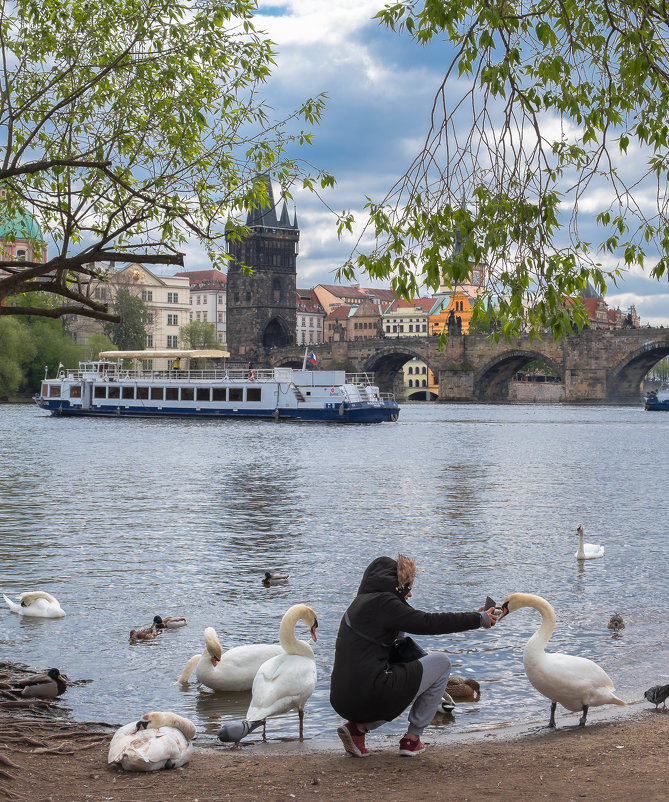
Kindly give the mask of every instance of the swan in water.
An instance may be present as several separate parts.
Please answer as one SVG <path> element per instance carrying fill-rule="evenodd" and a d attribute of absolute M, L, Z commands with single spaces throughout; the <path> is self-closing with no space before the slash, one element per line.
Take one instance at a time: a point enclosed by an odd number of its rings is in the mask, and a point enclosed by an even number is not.
<path fill-rule="evenodd" d="M 51 668 L 48 672 L 32 676 L 26 679 L 17 681 L 13 683 L 12 690 L 19 692 L 21 696 L 29 698 L 54 699 L 63 694 L 67 688 L 66 678 L 62 676 L 57 668 Z"/>
<path fill-rule="evenodd" d="M 44 591 L 31 591 L 25 592 L 20 595 L 18 604 L 9 599 L 6 595 L 2 595 L 10 610 L 24 616 L 28 616 L 50 618 L 64 618 L 66 614 L 55 597 Z"/>
<path fill-rule="evenodd" d="M 584 543 L 583 540 L 584 535 L 583 526 L 580 522 L 576 528 L 579 538 L 579 546 L 575 556 L 579 560 L 587 560 L 600 558 L 604 556 L 604 549 L 603 545 Z"/>
<path fill-rule="evenodd" d="M 283 617 L 280 628 L 280 640 L 283 653 L 268 660 L 261 665 L 253 682 L 251 702 L 244 721 L 225 724 L 217 731 L 220 741 L 233 741 L 237 743 L 247 734 L 262 725 L 264 738 L 266 718 L 294 709 L 298 710 L 299 722 L 299 739 L 303 739 L 304 706 L 315 689 L 317 676 L 314 652 L 309 643 L 297 639 L 294 633 L 296 623 L 301 620 L 310 628 L 312 639 L 316 642 L 317 615 L 307 605 L 300 604 L 290 607 Z"/>
<path fill-rule="evenodd" d="M 152 627 L 159 629 L 174 629 L 186 626 L 187 622 L 185 617 L 169 616 L 162 617 L 158 615 L 153 617 Z"/>
<path fill-rule="evenodd" d="M 233 692 L 247 691 L 251 689 L 257 671 L 261 664 L 270 658 L 283 653 L 281 644 L 255 644 L 238 646 L 230 649 L 223 654 L 215 629 L 208 626 L 204 631 L 205 643 L 205 651 L 201 654 L 192 656 L 177 681 L 181 683 L 187 683 L 194 668 L 198 682 L 214 690 Z"/>
<path fill-rule="evenodd" d="M 589 707 L 607 704 L 626 705 L 624 701 L 615 696 L 613 683 L 604 670 L 594 662 L 586 658 L 559 653 L 546 653 L 544 649 L 554 630 L 556 621 L 554 609 L 549 602 L 536 594 L 514 593 L 507 597 L 502 606 L 503 616 L 523 607 L 530 607 L 539 611 L 542 617 L 542 624 L 526 644 L 523 655 L 523 662 L 526 674 L 531 684 L 542 694 L 552 701 L 549 727 L 555 727 L 555 714 L 557 703 L 572 711 L 583 711 L 578 725 L 584 727 Z"/>
<path fill-rule="evenodd" d="M 126 771 L 150 771 L 180 767 L 190 760 L 193 750 L 192 741 L 196 733 L 196 726 L 189 720 L 170 712 L 152 712 L 145 715 L 138 721 L 127 724 L 117 730 L 111 741 L 108 756 L 108 764 L 118 763 Z"/>

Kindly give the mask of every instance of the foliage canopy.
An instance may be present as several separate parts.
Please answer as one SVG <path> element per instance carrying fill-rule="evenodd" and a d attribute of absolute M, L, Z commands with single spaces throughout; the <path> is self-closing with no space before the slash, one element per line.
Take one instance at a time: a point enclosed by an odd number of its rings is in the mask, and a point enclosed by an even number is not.
<path fill-rule="evenodd" d="M 669 276 L 669 229 L 667 183 L 669 172 L 669 10 L 661 0 L 560 0 L 407 0 L 387 6 L 377 15 L 382 23 L 424 45 L 436 38 L 445 40 L 451 56 L 433 105 L 428 135 L 418 156 L 381 202 L 367 201 L 376 247 L 369 253 L 355 253 L 339 274 L 350 279 L 359 269 L 378 279 L 391 279 L 394 288 L 406 297 L 417 295 L 423 283 L 435 291 L 442 282 L 453 288 L 464 282 L 474 263 L 488 267 L 486 294 L 478 302 L 474 317 L 489 318 L 492 299 L 498 324 L 495 336 L 515 336 L 523 327 L 536 334 L 547 328 L 557 337 L 585 324 L 584 307 L 565 305 L 565 297 L 578 298 L 589 281 L 600 294 L 632 266 L 649 267 L 651 275 L 660 280 Z"/>
<path fill-rule="evenodd" d="M 335 183 L 328 173 L 311 174 L 306 163 L 288 157 L 288 149 L 310 143 L 309 128 L 320 120 L 325 97 L 309 98 L 294 114 L 277 121 L 257 93 L 273 67 L 273 44 L 254 27 L 255 0 L 0 0 L 0 188 L 5 192 L 0 209 L 0 224 L 7 225 L 29 211 L 58 250 L 45 265 L 0 258 L 0 300 L 36 289 L 54 294 L 66 302 L 35 310 L 21 303 L 0 307 L 0 314 L 85 315 L 111 321 L 114 317 L 104 303 L 89 297 L 90 279 L 106 279 L 105 263 L 120 262 L 183 265 L 183 243 L 196 241 L 205 247 L 214 266 L 219 267 L 226 261 L 225 230 L 232 235 L 243 233 L 238 215 L 266 201 L 266 184 L 257 177 L 266 171 L 278 180 L 287 196 L 295 180 L 311 189 Z"/>

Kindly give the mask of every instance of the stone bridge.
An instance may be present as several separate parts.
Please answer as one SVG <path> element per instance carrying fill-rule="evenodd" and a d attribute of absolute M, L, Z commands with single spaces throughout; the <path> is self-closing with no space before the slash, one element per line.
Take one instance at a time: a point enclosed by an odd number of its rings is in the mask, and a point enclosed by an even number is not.
<path fill-rule="evenodd" d="M 491 343 L 485 335 L 451 336 L 443 349 L 439 349 L 439 338 L 402 337 L 362 341 L 328 343 L 309 347 L 317 356 L 319 369 L 344 369 L 350 372 L 374 372 L 381 391 L 400 393 L 403 387 L 401 367 L 413 357 L 423 360 L 438 380 L 440 401 L 502 402 L 508 399 L 510 379 L 532 360 L 540 360 L 552 368 L 564 386 L 564 401 L 572 403 L 638 404 L 641 398 L 641 381 L 650 368 L 669 353 L 669 329 L 640 328 L 609 331 L 587 331 L 555 342 L 549 334 L 542 340 L 521 337 L 511 342 Z M 302 366 L 305 346 L 267 349 L 259 361 L 269 366 Z"/>

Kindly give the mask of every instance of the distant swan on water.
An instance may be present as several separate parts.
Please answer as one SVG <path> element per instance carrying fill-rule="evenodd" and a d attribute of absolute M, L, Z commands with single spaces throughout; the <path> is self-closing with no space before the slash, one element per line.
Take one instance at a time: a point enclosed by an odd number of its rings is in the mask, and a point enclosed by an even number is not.
<path fill-rule="evenodd" d="M 587 560 L 600 558 L 604 556 L 604 546 L 596 544 L 584 543 L 583 540 L 584 535 L 583 524 L 579 523 L 576 530 L 579 537 L 579 546 L 575 556 L 579 560 Z"/>

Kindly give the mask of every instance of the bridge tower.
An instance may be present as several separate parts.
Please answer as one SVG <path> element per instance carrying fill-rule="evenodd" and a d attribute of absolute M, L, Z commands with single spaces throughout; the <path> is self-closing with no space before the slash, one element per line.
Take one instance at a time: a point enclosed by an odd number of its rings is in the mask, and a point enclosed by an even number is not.
<path fill-rule="evenodd" d="M 285 199 L 280 215 L 277 214 L 270 177 L 263 175 L 267 190 L 267 205 L 250 211 L 245 222 L 250 231 L 244 240 L 228 240 L 228 250 L 232 258 L 229 264 L 227 276 L 227 344 L 231 357 L 254 361 L 258 360 L 264 348 L 290 346 L 295 344 L 296 332 L 296 260 L 298 252 L 299 232 L 296 213 L 291 224 Z M 252 268 L 253 273 L 249 275 L 243 273 L 243 265 Z"/>

